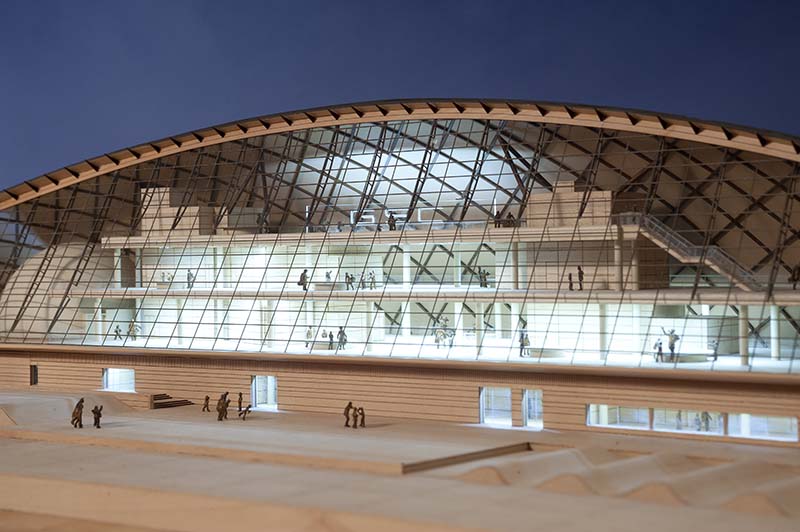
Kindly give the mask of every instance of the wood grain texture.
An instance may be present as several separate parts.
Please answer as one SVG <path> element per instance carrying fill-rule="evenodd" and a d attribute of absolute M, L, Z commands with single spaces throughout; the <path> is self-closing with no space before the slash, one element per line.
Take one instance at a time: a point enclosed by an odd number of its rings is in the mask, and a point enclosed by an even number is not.
<path fill-rule="evenodd" d="M 245 405 L 251 402 L 250 387 L 252 375 L 275 375 L 278 382 L 278 404 L 281 411 L 339 414 L 349 400 L 361 406 L 374 416 L 476 424 L 479 420 L 479 389 L 484 386 L 508 387 L 512 389 L 514 426 L 522 425 L 522 399 L 524 389 L 540 389 L 543 393 L 544 427 L 553 430 L 586 430 L 615 432 L 619 429 L 586 428 L 585 419 L 586 405 L 592 403 L 628 406 L 661 407 L 795 417 L 800 411 L 800 387 L 782 384 L 682 380 L 654 373 L 652 378 L 515 372 L 504 369 L 447 369 L 414 365 L 411 360 L 406 368 L 400 365 L 324 363 L 257 360 L 237 360 L 228 356 L 217 359 L 125 354 L 62 352 L 54 347 L 51 352 L 37 351 L 29 356 L 22 353 L 0 357 L 0 387 L 28 387 L 28 365 L 39 365 L 39 389 L 57 391 L 93 391 L 102 388 L 102 369 L 109 367 L 135 369 L 136 394 L 115 394 L 133 408 L 148 408 L 151 394 L 164 393 L 201 404 L 206 393 L 214 399 L 224 391 L 231 392 L 235 406 L 237 392 L 243 392 Z M 647 433 L 657 437 L 698 437 L 690 435 Z M 787 445 L 779 442 L 759 442 L 769 445 Z"/>

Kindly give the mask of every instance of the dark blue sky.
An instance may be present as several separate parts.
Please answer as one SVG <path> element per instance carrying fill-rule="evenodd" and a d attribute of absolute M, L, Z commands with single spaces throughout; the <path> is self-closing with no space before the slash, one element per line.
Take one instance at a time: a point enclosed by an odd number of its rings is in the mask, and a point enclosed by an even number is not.
<path fill-rule="evenodd" d="M 262 114 L 355 101 L 420 97 L 478 97 L 561 101 L 649 109 L 800 134 L 800 73 L 798 69 L 800 2 L 740 1 L 592 2 L 412 1 L 392 2 L 212 1 L 59 2 L 6 0 L 0 7 L 0 188 L 114 149 L 214 124 Z"/>

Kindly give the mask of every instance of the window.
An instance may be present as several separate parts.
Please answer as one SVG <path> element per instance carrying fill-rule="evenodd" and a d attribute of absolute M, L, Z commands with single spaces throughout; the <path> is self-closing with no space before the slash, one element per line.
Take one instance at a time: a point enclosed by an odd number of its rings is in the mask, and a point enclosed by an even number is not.
<path fill-rule="evenodd" d="M 527 427 L 537 430 L 543 430 L 543 424 L 542 391 L 534 389 L 526 389 L 523 393 L 523 404 L 522 406 L 523 424 Z"/>
<path fill-rule="evenodd" d="M 724 434 L 724 414 L 717 412 L 686 410 L 657 408 L 653 409 L 653 429 L 659 431 L 697 433 Z"/>
<path fill-rule="evenodd" d="M 30 365 L 30 385 L 37 385 L 38 383 L 38 365 Z"/>
<path fill-rule="evenodd" d="M 135 371 L 132 369 L 118 368 L 103 368 L 103 389 L 107 391 L 122 392 L 135 392 Z"/>
<path fill-rule="evenodd" d="M 589 404 L 587 408 L 587 425 L 620 428 L 629 428 L 688 434 L 784 441 L 798 441 L 798 417 L 759 415 L 743 413 L 728 413 L 708 411 L 661 408 L 635 408 L 595 404 Z"/>
<path fill-rule="evenodd" d="M 768 416 L 750 414 L 730 413 L 728 419 L 728 434 L 733 437 L 775 440 L 786 441 L 798 441 L 798 421 L 796 417 Z"/>
<path fill-rule="evenodd" d="M 590 404 L 587 410 L 587 425 L 643 430 L 649 430 L 650 426 L 650 408 L 634 407 L 612 406 L 600 404 Z"/>
<path fill-rule="evenodd" d="M 511 392 L 511 388 L 487 387 L 483 387 L 480 391 L 480 422 L 488 425 L 507 426 L 512 426 Z"/>
<path fill-rule="evenodd" d="M 274 376 L 255 375 L 252 379 L 252 384 L 251 395 L 253 402 L 253 408 L 265 410 L 277 410 L 278 406 L 277 391 L 277 378 Z"/>

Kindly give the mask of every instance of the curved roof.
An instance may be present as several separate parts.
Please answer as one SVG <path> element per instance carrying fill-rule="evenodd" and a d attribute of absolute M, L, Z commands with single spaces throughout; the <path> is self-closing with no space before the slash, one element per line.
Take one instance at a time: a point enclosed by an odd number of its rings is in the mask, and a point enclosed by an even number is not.
<path fill-rule="evenodd" d="M 800 137 L 764 130 L 717 122 L 701 121 L 681 116 L 628 109 L 564 103 L 501 100 L 434 99 L 414 99 L 410 100 L 367 102 L 316 108 L 256 117 L 205 128 L 134 146 L 82 161 L 31 179 L 0 192 L 0 211 L 62 188 L 150 160 L 219 143 L 303 129 L 369 122 L 430 119 L 464 119 L 520 121 L 608 129 L 693 141 L 720 147 L 748 151 L 800 163 Z"/>

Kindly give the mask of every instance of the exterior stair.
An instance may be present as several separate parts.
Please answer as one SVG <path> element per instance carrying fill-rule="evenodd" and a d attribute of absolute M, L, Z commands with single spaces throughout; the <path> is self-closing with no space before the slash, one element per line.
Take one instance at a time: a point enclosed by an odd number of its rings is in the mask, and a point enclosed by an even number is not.
<path fill-rule="evenodd" d="M 684 263 L 689 264 L 702 264 L 707 266 L 728 279 L 736 286 L 748 291 L 759 291 L 761 287 L 752 272 L 740 264 L 732 257 L 718 246 L 708 246 L 704 253 L 703 246 L 694 244 L 655 217 L 635 212 L 628 212 L 617 215 L 617 223 L 621 225 L 638 225 L 640 233 L 674 257 Z"/>
<path fill-rule="evenodd" d="M 153 402 L 153 409 L 169 408 L 182 406 L 186 406 L 194 404 L 193 402 L 185 399 L 176 399 L 167 394 L 161 393 L 159 394 L 155 394 L 152 396 Z"/>

